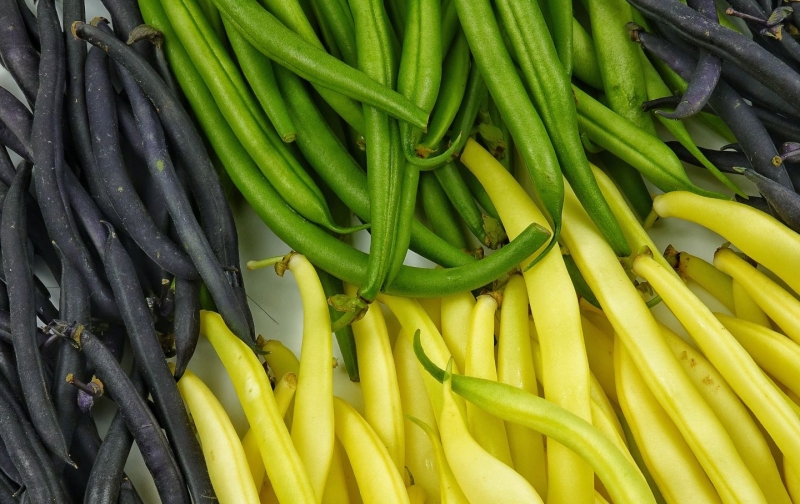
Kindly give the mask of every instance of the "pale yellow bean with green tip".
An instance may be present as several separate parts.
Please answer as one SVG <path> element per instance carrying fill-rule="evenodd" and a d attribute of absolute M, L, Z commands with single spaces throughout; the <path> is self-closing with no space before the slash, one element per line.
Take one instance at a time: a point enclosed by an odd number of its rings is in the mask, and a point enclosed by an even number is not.
<path fill-rule="evenodd" d="M 351 324 L 356 346 L 364 405 L 364 417 L 379 437 L 389 452 L 399 472 L 403 472 L 405 465 L 405 445 L 404 422 L 400 394 L 393 356 L 387 328 L 380 306 L 373 303 L 361 319 Z M 357 287 L 347 284 L 344 292 L 351 296 L 357 295 Z"/>
<path fill-rule="evenodd" d="M 457 403 L 451 390 L 450 374 L 446 372 L 443 384 L 442 409 L 440 416 L 440 435 L 443 449 L 447 460 L 459 485 L 470 503 L 502 502 L 508 504 L 518 504 L 544 503 L 536 491 L 522 476 L 484 450 L 472 436 L 460 408 Z"/>
<path fill-rule="evenodd" d="M 427 500 L 427 492 L 421 487 L 417 485 L 412 485 L 406 488 L 409 499 L 410 504 L 425 504 Z"/>
<path fill-rule="evenodd" d="M 200 311 L 201 332 L 211 343 L 229 375 L 248 421 L 256 437 L 268 477 L 273 483 L 276 494 L 282 503 L 297 503 L 310 504 L 316 502 L 314 491 L 278 409 L 269 380 L 260 362 L 250 348 L 230 332 L 218 314 L 213 312 Z"/>
<path fill-rule="evenodd" d="M 619 225 L 626 240 L 634 256 L 645 248 L 649 248 L 655 253 L 658 249 L 629 206 L 622 194 L 608 175 L 593 164 L 590 164 L 594 176 L 602 193 Z M 660 254 L 654 257 L 666 267 L 670 266 Z"/>
<path fill-rule="evenodd" d="M 800 302 L 766 275 L 740 257 L 732 250 L 728 248 L 719 248 L 714 256 L 714 265 L 721 271 L 731 276 L 745 291 L 783 331 L 787 335 L 796 342 L 800 344 Z M 800 276 L 796 270 L 795 276 Z"/>
<path fill-rule="evenodd" d="M 441 504 L 466 504 L 469 502 L 460 487 L 448 463 L 437 431 L 428 424 L 419 419 L 408 416 L 406 418 L 418 427 L 427 437 L 431 444 L 435 458 L 436 471 L 439 479 L 440 489 L 440 500 Z"/>
<path fill-rule="evenodd" d="M 720 271 L 710 263 L 698 257 L 692 255 L 686 252 L 679 252 L 677 255 L 677 271 L 680 277 L 684 279 L 690 279 L 699 285 L 724 305 L 731 313 L 735 313 L 735 302 L 733 297 L 732 286 L 733 281 L 730 276 Z"/>
<path fill-rule="evenodd" d="M 722 236 L 747 255 L 770 270 L 790 286 L 796 293 L 800 295 L 800 277 L 797 273 L 797 266 L 800 262 L 800 236 L 771 216 L 747 205 L 732 201 L 704 197 L 684 191 L 676 191 L 656 196 L 652 206 L 658 215 L 665 218 L 675 217 L 694 222 L 713 231 Z"/>
<path fill-rule="evenodd" d="M 538 396 L 539 391 L 531 348 L 531 340 L 528 327 L 528 308 L 529 304 L 524 279 L 516 273 L 510 277 L 503 292 L 497 353 L 497 378 L 500 382 L 515 386 Z M 546 500 L 547 490 L 545 440 L 541 434 L 518 424 L 506 422 L 505 425 L 514 468 L 532 484 L 542 498 Z"/>
<path fill-rule="evenodd" d="M 264 465 L 262 461 L 257 440 L 253 430 L 249 429 L 242 439 L 242 443 L 250 471 L 254 481 L 256 488 L 261 488 L 266 472 Z M 274 395 L 279 414 L 283 417 L 286 413 L 293 398 L 297 385 L 297 378 L 295 374 L 291 372 L 286 372 L 278 382 L 274 389 Z"/>
<path fill-rule="evenodd" d="M 476 302 L 475 298 L 471 292 L 466 291 L 461 293 L 443 297 L 441 301 L 441 332 L 446 344 L 452 355 L 456 367 L 463 370 L 467 343 L 467 335 L 469 331 L 469 317 Z"/>
<path fill-rule="evenodd" d="M 425 433 L 416 427 L 408 420 L 409 416 L 419 419 L 433 428 L 438 438 L 437 419 L 432 407 L 423 379 L 423 372 L 415 356 L 409 338 L 401 333 L 397 337 L 393 351 L 403 413 L 405 417 L 404 429 L 405 435 L 405 463 L 416 484 L 424 487 L 434 503 L 440 492 L 440 481 L 437 475 L 434 448 L 429 441 Z"/>
<path fill-rule="evenodd" d="M 498 305 L 496 299 L 490 295 L 480 295 L 470 316 L 470 329 L 468 336 L 464 375 L 497 381 L 497 373 L 494 352 L 494 320 Z M 513 468 L 513 464 L 504 421 L 498 418 L 472 404 L 467 403 L 466 408 L 468 424 L 473 438 L 491 455 L 508 466 Z"/>
<path fill-rule="evenodd" d="M 342 458 L 344 454 L 343 455 L 341 445 L 338 441 L 334 443 L 334 448 L 331 466 L 326 484 L 323 500 L 326 504 L 350 504 L 350 500 Z"/>
<path fill-rule="evenodd" d="M 736 317 L 751 322 L 767 327 L 771 327 L 769 318 L 762 308 L 758 305 L 742 286 L 737 281 L 733 281 L 732 286 L 732 293 L 734 304 Z"/>
<path fill-rule="evenodd" d="M 760 367 L 796 394 L 800 396 L 800 345 L 771 329 L 744 320 L 718 313 L 714 313 L 717 318 L 753 358 Z"/>
<path fill-rule="evenodd" d="M 791 502 L 781 482 L 780 473 L 766 441 L 747 409 L 723 377 L 706 358 L 706 357 L 661 323 L 662 334 L 698 390 L 722 423 L 748 468 L 770 504 L 790 504 Z"/>
<path fill-rule="evenodd" d="M 303 329 L 299 370 L 297 374 L 297 388 L 295 394 L 291 433 L 292 440 L 309 476 L 317 501 L 321 502 L 332 457 L 334 440 L 333 377 L 331 362 L 333 358 L 331 323 L 326 296 L 314 266 L 301 254 L 290 254 L 286 263 L 287 269 L 294 274 L 300 294 L 303 311 Z"/>
<path fill-rule="evenodd" d="M 222 504 L 257 504 L 259 501 L 257 488 L 249 472 L 247 459 L 237 434 L 225 410 L 211 391 L 197 376 L 187 369 L 177 384 L 181 396 L 193 420 L 207 466 L 212 485 L 218 501 Z"/>
<path fill-rule="evenodd" d="M 452 356 L 440 332 L 420 304 L 414 299 L 391 296 L 382 294 L 377 297 L 377 300 L 388 307 L 400 321 L 404 333 L 407 338 L 411 338 L 415 331 L 420 330 L 422 344 L 433 360 L 438 365 L 445 366 Z M 438 416 L 441 404 L 441 385 L 426 373 L 422 374 L 434 412 Z"/>
<path fill-rule="evenodd" d="M 559 249 L 554 248 L 532 268 L 523 272 L 531 307 L 543 352 L 543 390 L 546 398 L 587 421 L 591 421 L 591 407 L 589 393 L 589 368 L 584 345 L 577 297 Z M 513 240 L 524 228 L 532 223 L 549 226 L 543 215 L 524 190 L 496 159 L 475 141 L 469 138 L 461 156 L 461 161 L 478 179 L 487 191 L 499 214 L 509 237 Z M 594 477 L 591 468 L 573 452 L 553 441 L 547 440 L 548 500 L 555 502 L 592 502 Z"/>
<path fill-rule="evenodd" d="M 681 282 L 668 273 L 647 255 L 641 255 L 634 260 L 633 271 L 647 280 L 686 329 L 709 360 L 753 413 L 792 464 L 800 463 L 800 419 L 746 351 L 698 298 Z"/>
<path fill-rule="evenodd" d="M 667 502 L 719 503 L 723 502 L 700 464 L 678 429 L 654 397 L 619 338 L 616 338 L 614 359 L 618 392 L 621 408 L 629 425 L 649 471 Z"/>
<path fill-rule="evenodd" d="M 340 441 L 349 460 L 355 476 L 362 499 L 365 504 L 376 504 L 409 503 L 409 498 L 401 475 L 380 439 L 364 418 L 349 404 L 338 397 L 334 397 L 335 425 L 336 438 Z"/>

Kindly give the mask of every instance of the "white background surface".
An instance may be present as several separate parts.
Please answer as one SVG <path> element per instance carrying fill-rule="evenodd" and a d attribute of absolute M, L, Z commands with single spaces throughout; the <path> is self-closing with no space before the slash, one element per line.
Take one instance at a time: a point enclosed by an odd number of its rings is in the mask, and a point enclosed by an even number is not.
<path fill-rule="evenodd" d="M 271 268 L 250 272 L 243 267 L 248 260 L 286 254 L 290 249 L 278 239 L 247 206 L 240 197 L 232 203 L 239 232 L 242 268 L 257 331 L 267 339 L 279 339 L 298 356 L 302 328 L 300 299 L 291 272 L 280 279 Z M 227 410 L 240 437 L 246 432 L 247 424 L 240 406 L 225 372 L 207 340 L 202 337 L 189 367 L 207 384 Z M 725 241 L 713 233 L 690 223 L 671 220 L 657 222 L 650 233 L 661 252 L 670 244 L 680 251 L 686 251 L 710 261 L 714 250 Z M 135 446 L 126 467 L 127 475 L 131 478 L 145 503 L 160 502 L 138 451 Z M 335 393 L 350 400 L 360 409 L 360 386 L 349 381 L 336 345 L 333 346 L 341 365 L 334 370 Z M 116 407 L 109 401 L 104 399 L 96 406 L 94 414 L 102 435 L 105 431 Z M 687 172 L 697 185 L 722 192 L 721 186 L 704 170 L 687 167 Z M 683 331 L 662 303 L 653 310 L 659 319 L 683 335 Z M 87 0 L 87 19 L 100 15 L 109 16 L 98 0 Z M 700 289 L 694 289 L 714 311 L 726 311 L 724 307 Z M 0 86 L 11 89 L 22 98 L 6 71 L 0 67 Z M 749 194 L 756 194 L 742 177 L 735 176 Z M 410 253 L 407 262 L 419 265 L 426 262 Z M 366 242 L 365 231 L 356 240 L 362 250 Z M 705 137 L 707 146 L 719 146 L 717 139 Z M 54 297 L 58 294 L 57 286 L 51 279 L 47 286 L 53 286 Z"/>

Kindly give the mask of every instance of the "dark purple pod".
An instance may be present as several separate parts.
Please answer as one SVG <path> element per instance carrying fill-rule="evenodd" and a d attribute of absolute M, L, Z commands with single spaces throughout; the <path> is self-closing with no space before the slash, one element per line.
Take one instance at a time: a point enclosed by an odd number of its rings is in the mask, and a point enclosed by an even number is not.
<path fill-rule="evenodd" d="M 743 169 L 742 172 L 750 181 L 754 183 L 759 191 L 779 218 L 788 226 L 795 231 L 800 232 L 800 195 L 773 181 L 749 169 Z"/>

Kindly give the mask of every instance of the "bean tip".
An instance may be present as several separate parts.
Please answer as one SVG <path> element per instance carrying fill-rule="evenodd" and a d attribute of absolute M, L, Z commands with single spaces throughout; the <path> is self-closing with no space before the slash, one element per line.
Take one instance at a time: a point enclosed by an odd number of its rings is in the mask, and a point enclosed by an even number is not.
<path fill-rule="evenodd" d="M 643 27 L 633 22 L 628 22 L 626 25 L 626 29 L 631 40 L 638 43 L 640 40 L 639 33 L 645 30 Z"/>

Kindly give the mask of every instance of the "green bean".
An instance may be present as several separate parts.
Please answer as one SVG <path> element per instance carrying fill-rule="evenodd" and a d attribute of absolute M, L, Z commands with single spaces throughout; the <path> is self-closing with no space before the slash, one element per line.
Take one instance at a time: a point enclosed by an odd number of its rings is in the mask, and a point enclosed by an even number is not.
<path fill-rule="evenodd" d="M 316 14 L 321 28 L 325 27 L 335 44 L 341 54 L 343 61 L 354 68 L 357 64 L 357 52 L 354 31 L 354 23 L 349 8 L 343 8 L 342 4 L 336 1 L 322 0 L 312 0 L 311 2 Z"/>
<path fill-rule="evenodd" d="M 256 97 L 276 130 L 284 142 L 293 142 L 296 137 L 296 129 L 280 94 L 270 60 L 258 51 L 235 29 L 231 29 L 228 33 L 228 38 L 241 68 Z"/>
<path fill-rule="evenodd" d="M 553 223 L 553 236 L 547 248 L 539 257 L 544 257 L 555 244 L 560 233 L 564 190 L 561 172 L 555 152 L 542 122 L 528 96 L 526 90 L 506 49 L 489 0 L 455 0 L 462 27 L 466 35 L 476 63 L 512 134 L 530 176 L 533 181 L 540 200 Z"/>
<path fill-rule="evenodd" d="M 506 170 L 512 173 L 514 172 L 513 161 L 514 143 L 510 133 L 506 124 L 495 103 L 490 96 L 488 109 L 492 124 L 498 128 L 502 134 L 505 145 L 505 151 L 503 156 L 499 160 Z M 483 202 L 480 201 L 483 207 Z"/>
<path fill-rule="evenodd" d="M 226 40 L 227 35 L 224 27 L 222 18 L 217 8 L 212 0 L 197 0 L 203 12 L 213 27 L 214 31 L 217 35 L 224 43 Z"/>
<path fill-rule="evenodd" d="M 655 499 L 640 471 L 615 445 L 598 430 L 585 420 L 550 402 L 522 389 L 494 381 L 454 374 L 437 367 L 424 353 L 418 330 L 414 336 L 414 351 L 423 368 L 438 381 L 444 383 L 449 381 L 453 391 L 479 407 L 507 421 L 523 425 L 543 434 L 573 450 L 593 468 L 615 502 L 622 503 L 655 504 Z"/>
<path fill-rule="evenodd" d="M 662 191 L 685 190 L 711 197 L 725 197 L 719 194 L 701 189 L 693 184 L 686 174 L 682 165 L 673 152 L 657 137 L 649 134 L 604 106 L 577 87 L 573 86 L 579 115 L 579 127 L 591 140 L 634 167 L 646 178 Z"/>
<path fill-rule="evenodd" d="M 349 324 L 335 332 L 336 339 L 344 361 L 350 380 L 354 382 L 360 381 L 354 334 L 351 326 Z M 328 299 L 335 295 L 344 294 L 344 286 L 342 281 L 325 271 L 319 268 L 315 268 L 326 297 Z M 329 304 L 329 313 L 332 321 L 334 321 L 343 314 L 336 311 L 334 307 Z"/>
<path fill-rule="evenodd" d="M 497 249 L 506 238 L 505 233 L 498 221 L 482 213 L 474 200 L 455 163 L 451 162 L 435 170 L 434 173 L 453 206 L 464 220 L 470 230 L 482 244 L 492 249 Z"/>
<path fill-rule="evenodd" d="M 452 44 L 459 30 L 459 22 L 454 0 L 443 0 L 441 7 L 441 54 L 445 55 Z"/>
<path fill-rule="evenodd" d="M 497 5 L 517 54 L 526 83 L 549 136 L 565 176 L 602 234 L 618 255 L 626 256 L 631 253 L 621 229 L 603 196 L 594 178 L 580 140 L 577 113 L 570 87 L 570 81 L 559 62 L 556 49 L 551 40 L 537 35 L 546 29 L 544 18 L 534 3 L 517 0 L 498 0 Z"/>
<path fill-rule="evenodd" d="M 566 254 L 562 256 L 566 268 L 576 292 L 578 296 L 584 299 L 592 305 L 601 309 L 600 303 L 599 302 L 589 286 L 571 255 Z"/>
<path fill-rule="evenodd" d="M 399 124 L 385 113 L 371 106 L 364 106 L 367 165 L 367 182 L 370 205 L 371 234 L 366 279 L 359 289 L 359 296 L 368 302 L 372 302 L 387 282 L 393 263 L 401 206 L 405 164 L 403 158 Z M 395 71 L 396 67 L 383 3 L 378 0 L 355 0 L 350 2 L 355 24 L 359 69 L 378 82 L 390 88 L 395 86 L 396 76 Z"/>
<path fill-rule="evenodd" d="M 647 95 L 638 54 L 641 50 L 631 42 L 624 24 L 632 18 L 632 9 L 625 0 L 583 0 L 583 4 L 589 13 L 591 28 L 604 89 L 609 102 L 609 108 L 651 134 L 655 134 L 654 125 L 649 115 L 642 110 L 641 105 L 645 100 Z"/>
<path fill-rule="evenodd" d="M 560 61 L 565 71 L 566 75 L 570 76 L 573 71 L 573 62 L 572 60 L 574 52 L 572 48 L 573 38 L 572 32 L 573 26 L 573 12 L 571 0 L 547 0 L 552 38 Z"/>
<path fill-rule="evenodd" d="M 656 117 L 663 126 L 716 178 L 735 193 L 741 196 L 745 196 L 741 189 L 714 165 L 706 157 L 698 148 L 682 121 L 671 120 L 656 113 Z M 669 89 L 645 55 L 640 51 L 640 59 L 646 86 L 647 96 L 650 100 L 669 95 Z"/>
<path fill-rule="evenodd" d="M 173 25 L 181 27 L 177 34 L 215 98 L 227 121 L 242 140 L 264 174 L 278 187 L 296 211 L 310 220 L 337 232 L 348 232 L 333 223 L 321 192 L 289 152 L 268 123 L 256 101 L 248 91 L 247 85 L 196 4 L 191 0 L 182 0 L 178 2 L 161 2 Z"/>
<path fill-rule="evenodd" d="M 439 144 L 446 134 L 458 112 L 466 91 L 470 65 L 470 53 L 468 43 L 462 31 L 458 30 L 454 40 L 448 51 L 443 63 L 442 74 L 442 84 L 439 92 L 439 96 L 434 106 L 427 132 L 416 148 L 416 152 L 419 157 L 427 158 Z"/>
<path fill-rule="evenodd" d="M 405 31 L 407 24 L 406 19 L 408 8 L 407 6 L 408 0 L 388 0 L 385 2 L 386 8 L 387 18 L 391 25 L 391 27 L 398 39 L 403 40 L 405 39 Z"/>
<path fill-rule="evenodd" d="M 442 237 L 452 245 L 461 249 L 467 249 L 468 245 L 461 230 L 460 217 L 453 207 L 437 179 L 433 173 L 422 173 L 420 180 L 420 193 L 424 211 L 435 234 Z"/>
<path fill-rule="evenodd" d="M 387 278 L 386 284 L 391 285 L 404 261 L 409 247 L 411 235 L 411 225 L 414 219 L 416 207 L 420 174 L 420 170 L 406 162 L 403 175 L 398 216 L 397 229 L 395 236 L 394 249 Z"/>
<path fill-rule="evenodd" d="M 485 189 L 474 175 L 460 162 L 457 158 L 454 162 L 458 168 L 459 173 L 464 181 L 473 197 L 484 211 L 495 220 L 500 221 L 499 214 Z M 512 158 L 512 155 L 506 155 L 504 159 Z"/>
<path fill-rule="evenodd" d="M 385 111 L 393 116 L 422 128 L 427 124 L 427 114 L 404 97 L 380 84 L 363 73 L 338 60 L 323 50 L 286 27 L 271 14 L 259 6 L 256 0 L 218 0 L 217 4 L 222 14 L 228 16 L 240 31 L 257 49 L 276 62 L 313 83 Z M 352 124 L 358 131 L 358 126 Z"/>
<path fill-rule="evenodd" d="M 596 55 L 596 51 L 594 42 L 589 34 L 578 21 L 573 18 L 572 23 L 572 27 L 573 75 L 585 83 L 599 90 L 603 90 L 603 83 Z"/>
<path fill-rule="evenodd" d="M 282 92 L 296 120 L 300 133 L 297 143 L 298 146 L 320 176 L 362 220 L 369 221 L 370 209 L 367 187 L 367 177 L 354 159 L 323 124 L 323 120 L 307 93 L 299 78 L 285 69 L 276 68 L 276 72 Z M 445 247 L 445 243 L 416 220 L 411 223 L 411 248 L 436 263 L 447 266 L 453 266 L 465 264 L 470 261 L 469 257 L 458 249 L 451 247 Z"/>
<path fill-rule="evenodd" d="M 261 0 L 262 5 L 284 25 L 308 42 L 323 50 L 324 47 L 316 34 L 298 0 Z M 352 125 L 359 132 L 364 132 L 364 118 L 361 105 L 352 99 L 324 86 L 314 86 L 325 101 L 329 103 L 345 121 Z"/>
<path fill-rule="evenodd" d="M 634 211 L 642 223 L 649 216 L 652 210 L 652 197 L 640 173 L 629 164 L 623 161 L 607 151 L 603 151 L 597 155 L 598 165 L 609 175 L 625 196 Z"/>

